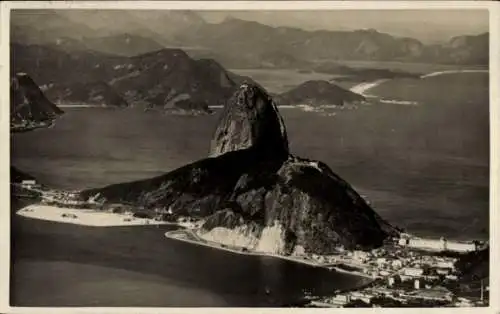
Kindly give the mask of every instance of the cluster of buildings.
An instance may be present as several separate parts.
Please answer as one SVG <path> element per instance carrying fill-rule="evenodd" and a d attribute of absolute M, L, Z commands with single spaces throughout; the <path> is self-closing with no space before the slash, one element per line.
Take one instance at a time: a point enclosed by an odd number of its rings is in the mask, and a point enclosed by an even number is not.
<path fill-rule="evenodd" d="M 425 239 L 407 236 L 403 236 L 380 248 L 369 251 L 362 251 L 356 250 L 352 251 L 340 250 L 336 254 L 328 255 L 313 255 L 306 257 L 312 259 L 317 263 L 327 267 L 359 274 L 367 275 L 373 278 L 385 278 L 392 275 L 397 274 L 404 280 L 410 279 L 414 277 L 418 277 L 429 281 L 446 279 L 453 280 L 457 279 L 456 275 L 455 264 L 458 258 L 451 256 L 481 249 L 484 244 L 478 241 L 468 242 L 450 241 L 443 238 L 437 240 L 433 239 Z M 439 254 L 444 252 L 450 252 L 455 254 Z"/>
<path fill-rule="evenodd" d="M 479 249 L 480 243 L 478 242 L 468 242 L 450 241 L 442 237 L 439 239 L 427 239 L 415 237 L 405 234 L 403 234 L 398 240 L 398 245 L 411 248 L 418 249 L 436 251 L 446 251 L 461 252 L 461 253 L 474 251 Z"/>
<path fill-rule="evenodd" d="M 373 307 L 386 306 L 391 304 L 395 305 L 396 304 L 403 306 L 413 304 L 447 304 L 452 302 L 454 298 L 453 293 L 444 287 L 438 286 L 429 288 L 412 290 L 410 289 L 398 288 L 400 289 L 389 288 L 382 286 L 375 286 L 363 290 L 343 293 L 340 293 L 332 297 L 313 302 L 319 305 L 331 307 L 344 307 L 350 304 L 354 301 L 360 302 L 367 307 Z"/>
<path fill-rule="evenodd" d="M 330 297 L 318 298 L 311 302 L 312 305 L 320 307 L 348 307 L 354 303 L 361 304 L 361 307 L 392 307 L 396 306 L 403 307 L 407 306 L 411 307 L 420 306 L 444 306 L 465 307 L 480 306 L 486 304 L 482 296 L 480 300 L 474 300 L 463 297 L 459 297 L 447 288 L 439 284 L 422 284 L 419 278 L 409 282 L 398 280 L 393 277 L 389 277 L 386 281 L 380 280 L 360 290 L 354 291 L 350 291 L 338 293 Z M 488 287 L 483 287 L 486 292 Z"/>
<path fill-rule="evenodd" d="M 470 300 L 455 297 L 453 293 L 441 285 L 446 282 L 450 283 L 458 281 L 458 271 L 455 267 L 458 257 L 452 257 L 448 254 L 440 254 L 439 252 L 450 252 L 464 253 L 480 249 L 482 243 L 476 242 L 464 242 L 448 241 L 443 238 L 438 240 L 404 237 L 373 251 L 339 251 L 338 254 L 325 256 L 312 255 L 311 258 L 325 267 L 371 277 L 374 281 L 362 290 L 339 293 L 331 297 L 314 301 L 320 306 L 343 307 L 354 302 L 376 307 L 382 303 L 399 306 L 424 304 L 428 305 L 437 304 L 443 304 L 459 306 L 466 304 L 475 304 Z"/>
<path fill-rule="evenodd" d="M 42 204 L 60 207 L 74 208 L 87 209 L 95 209 L 99 208 L 103 205 L 92 198 L 88 200 L 81 200 L 78 192 L 53 191 L 49 190 L 50 191 L 43 191 L 42 196 Z"/>
<path fill-rule="evenodd" d="M 52 120 L 44 121 L 33 121 L 24 119 L 20 119 L 12 118 L 10 124 L 10 130 L 16 132 L 17 132 L 39 128 L 49 127 L 54 124 Z"/>
<path fill-rule="evenodd" d="M 21 185 L 22 188 L 30 190 L 35 189 L 41 189 L 41 185 L 36 182 L 36 180 L 31 180 L 32 179 L 28 180 L 22 180 L 20 185 Z"/>
<path fill-rule="evenodd" d="M 24 180 L 20 183 L 12 183 L 11 186 L 11 193 L 17 197 L 24 198 L 31 198 L 38 199 L 41 193 L 39 189 L 42 187 L 34 180 Z"/>
<path fill-rule="evenodd" d="M 396 275 L 403 281 L 410 280 L 417 278 L 429 281 L 436 281 L 445 278 L 451 280 L 457 280 L 456 276 L 455 263 L 458 258 L 435 255 L 427 255 L 402 248 L 394 247 L 377 249 L 369 252 L 361 251 L 349 251 L 327 256 L 312 255 L 310 258 L 325 267 L 345 272 L 349 272 L 370 277 L 374 279 L 385 278 Z"/>

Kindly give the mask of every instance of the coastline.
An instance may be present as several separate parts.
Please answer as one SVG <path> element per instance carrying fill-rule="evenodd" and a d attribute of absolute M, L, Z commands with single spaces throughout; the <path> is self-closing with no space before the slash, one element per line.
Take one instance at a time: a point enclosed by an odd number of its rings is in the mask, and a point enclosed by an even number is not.
<path fill-rule="evenodd" d="M 204 239 L 197 233 L 197 223 L 185 223 L 154 221 L 150 219 L 153 223 L 145 223 L 149 219 L 139 218 L 135 218 L 131 221 L 125 221 L 123 218 L 131 217 L 127 214 L 104 212 L 94 210 L 61 208 L 50 206 L 36 204 L 32 204 L 20 209 L 16 214 L 22 217 L 43 221 L 49 221 L 57 223 L 61 226 L 67 225 L 61 228 L 71 228 L 69 224 L 96 227 L 142 226 L 146 228 L 149 224 L 149 230 L 154 231 L 151 235 L 158 243 L 162 242 L 160 232 L 162 232 L 166 238 L 197 245 L 241 255 L 246 256 L 264 257 L 277 259 L 307 266 L 313 268 L 329 272 L 332 274 L 346 275 L 341 279 L 352 284 L 343 288 L 335 290 L 332 295 L 323 295 L 315 294 L 310 298 L 331 297 L 343 293 L 355 293 L 373 284 L 377 279 L 361 272 L 342 269 L 331 263 L 322 263 L 315 259 L 306 259 L 301 257 L 291 256 L 286 256 L 278 254 L 254 251 L 248 251 L 243 248 L 227 245 Z M 84 232 L 89 232 L 93 234 L 100 234 L 107 229 L 111 232 L 122 228 L 97 228 L 101 230 L 94 229 L 88 229 Z M 175 230 L 170 230 L 166 232 L 164 230 L 156 230 L 155 225 L 172 225 L 176 227 Z M 61 219 L 61 215 L 57 215 L 63 212 L 67 214 L 77 213 L 79 216 L 75 218 L 66 216 L 65 219 Z M 176 247 L 175 242 L 170 245 L 165 245 L 166 248 Z M 327 306 L 328 302 L 316 305 Z M 130 235 L 136 234 L 136 231 L 129 232 Z M 154 251 L 162 246 L 154 246 Z M 97 220 L 103 221 L 96 224 Z M 129 250 L 126 254 L 133 252 Z M 215 255 L 217 250 L 213 250 Z"/>
<path fill-rule="evenodd" d="M 103 306 L 160 307 L 208 306 L 200 297 L 215 296 L 221 300 L 209 305 L 217 307 L 263 307 L 302 306 L 306 301 L 307 292 L 327 297 L 335 290 L 361 286 L 366 280 L 327 270 L 281 259 L 236 255 L 231 252 L 193 245 L 180 241 L 173 241 L 164 237 L 165 232 L 175 228 L 165 225 L 157 227 L 152 225 L 98 228 L 31 218 L 15 215 L 13 232 L 16 242 L 13 248 L 14 268 L 12 276 L 16 281 L 12 302 L 17 306 L 94 306 L 97 301 Z M 111 280 L 120 268 L 126 271 L 120 273 L 122 285 L 102 285 L 102 281 Z M 67 293 L 68 289 L 76 289 L 82 293 Z M 157 289 L 150 290 L 151 284 L 158 282 Z M 114 297 L 118 295 L 127 295 L 126 300 Z M 47 289 L 47 283 L 53 281 L 52 289 Z M 91 289 L 90 284 L 98 285 L 99 289 Z M 265 287 L 269 287 L 271 294 L 266 294 Z M 104 269 L 112 269 L 111 273 L 107 273 Z M 98 291 L 106 291 L 110 293 L 102 294 Z M 279 278 L 287 278 L 285 283 Z M 318 282 L 320 290 L 315 290 Z M 201 293 L 195 296 L 192 292 Z"/>
<path fill-rule="evenodd" d="M 145 218 L 138 218 L 127 215 L 94 210 L 66 208 L 39 204 L 32 204 L 18 210 L 16 214 L 24 217 L 49 221 L 95 227 L 131 226 L 140 225 L 156 225 L 175 224 L 173 223 Z"/>
<path fill-rule="evenodd" d="M 297 257 L 293 257 L 277 254 L 261 252 L 251 251 L 245 251 L 234 249 L 229 248 L 218 243 L 205 240 L 196 235 L 196 233 L 189 229 L 187 230 L 181 230 L 185 232 L 190 232 L 192 236 L 197 238 L 199 240 L 192 240 L 187 238 L 183 238 L 172 236 L 172 234 L 178 233 L 179 230 L 165 232 L 165 237 L 176 240 L 187 242 L 193 244 L 205 246 L 212 248 L 228 251 L 236 254 L 245 255 L 255 256 L 272 257 L 306 265 L 314 267 L 324 268 L 329 270 L 333 270 L 337 272 L 355 276 L 362 277 L 366 279 L 374 280 L 372 277 L 365 274 L 353 271 L 349 271 L 345 270 L 339 268 L 321 264 L 316 262 Z"/>
<path fill-rule="evenodd" d="M 39 220 L 50 221 L 59 223 L 79 225 L 93 227 L 109 227 L 155 225 L 169 225 L 178 227 L 178 229 L 166 232 L 164 236 L 170 239 L 182 241 L 193 244 L 200 245 L 229 252 L 236 254 L 252 256 L 273 257 L 313 267 L 323 268 L 337 272 L 373 280 L 372 277 L 362 273 L 349 271 L 326 265 L 302 258 L 286 256 L 278 254 L 260 252 L 244 251 L 230 248 L 218 243 L 205 240 L 199 237 L 193 229 L 191 225 L 176 222 L 158 221 L 147 218 L 136 218 L 126 214 L 103 212 L 95 210 L 66 208 L 37 204 L 31 204 L 18 210 L 16 215 Z M 184 237 L 177 237 L 172 235 L 181 232 L 198 240 L 194 240 Z M 70 216 L 75 214 L 75 218 Z"/>

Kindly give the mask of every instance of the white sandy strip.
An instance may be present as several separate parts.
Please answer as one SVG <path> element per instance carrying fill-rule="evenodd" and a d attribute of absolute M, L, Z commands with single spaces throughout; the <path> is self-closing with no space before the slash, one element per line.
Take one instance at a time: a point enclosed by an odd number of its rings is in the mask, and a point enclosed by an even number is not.
<path fill-rule="evenodd" d="M 79 104 L 70 105 L 68 104 L 58 104 L 57 106 L 61 108 L 99 108 L 103 106 L 97 105 Z"/>
<path fill-rule="evenodd" d="M 169 224 L 166 222 L 160 221 L 156 221 L 152 219 L 135 218 L 126 215 L 114 213 L 91 210 L 79 209 L 62 208 L 51 206 L 35 204 L 20 209 L 16 214 L 25 217 L 43 220 L 81 225 L 97 227 L 126 226 L 138 225 Z M 71 214 L 76 216 L 76 218 L 62 217 L 63 214 Z"/>
<path fill-rule="evenodd" d="M 350 92 L 351 91 L 358 94 L 364 95 L 364 92 L 368 91 L 368 90 L 373 88 L 389 80 L 390 79 L 381 79 L 371 82 L 367 82 L 361 83 L 350 88 Z"/>
<path fill-rule="evenodd" d="M 381 79 L 371 82 L 366 82 L 358 84 L 350 88 L 350 91 L 360 94 L 367 97 L 364 93 L 369 90 L 389 80 L 390 79 Z M 489 73 L 489 70 L 473 69 L 467 70 L 456 70 L 438 71 L 430 73 L 420 76 L 420 78 L 424 78 L 443 75 L 447 74 L 462 73 Z"/>
<path fill-rule="evenodd" d="M 380 104 L 381 103 L 390 104 L 402 105 L 409 106 L 417 106 L 418 104 L 418 102 L 414 101 L 396 100 L 379 99 Z"/>
<path fill-rule="evenodd" d="M 278 105 L 277 107 L 280 109 L 296 109 L 300 107 L 293 105 L 292 105 Z M 207 106 L 211 109 L 221 109 L 225 107 L 222 105 L 213 105 L 211 106 Z"/>
<path fill-rule="evenodd" d="M 447 74 L 462 73 L 489 73 L 489 71 L 487 70 L 480 70 L 478 69 L 474 70 L 470 69 L 472 70 L 454 70 L 440 71 L 434 72 L 427 74 L 421 76 L 420 78 L 425 78 L 430 77 L 443 75 Z"/>

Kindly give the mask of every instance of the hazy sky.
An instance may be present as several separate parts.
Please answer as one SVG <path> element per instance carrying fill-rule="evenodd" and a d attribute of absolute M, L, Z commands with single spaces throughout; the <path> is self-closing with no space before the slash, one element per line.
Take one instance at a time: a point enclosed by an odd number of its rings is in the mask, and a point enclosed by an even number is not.
<path fill-rule="evenodd" d="M 333 30 L 348 30 L 364 28 L 372 28 L 395 35 L 414 37 L 423 41 L 439 41 L 446 40 L 453 36 L 468 34 L 476 34 L 488 31 L 488 10 L 335 10 L 323 11 L 196 11 L 208 22 L 219 22 L 229 16 L 247 20 L 251 20 L 274 26 L 286 26 L 297 27 L 312 30 L 322 29 Z"/>

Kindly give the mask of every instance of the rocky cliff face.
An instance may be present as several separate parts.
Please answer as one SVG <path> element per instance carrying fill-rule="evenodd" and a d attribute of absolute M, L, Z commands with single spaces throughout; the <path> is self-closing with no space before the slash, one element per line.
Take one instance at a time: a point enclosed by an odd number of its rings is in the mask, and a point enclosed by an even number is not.
<path fill-rule="evenodd" d="M 238 237 L 240 245 L 254 250 L 284 254 L 290 254 L 299 248 L 309 252 L 322 253 L 332 252 L 338 247 L 368 249 L 382 245 L 383 239 L 397 231 L 380 218 L 349 184 L 336 175 L 322 162 L 303 159 L 289 154 L 286 132 L 282 119 L 272 100 L 265 91 L 255 85 L 243 84 L 227 103 L 212 142 L 211 151 L 212 157 L 201 160 L 155 178 L 84 191 L 81 196 L 85 198 L 99 193 L 110 202 L 124 201 L 139 204 L 147 208 L 168 207 L 176 214 L 203 217 L 207 220 L 200 231 L 208 239 L 225 243 L 232 243 L 230 237 Z"/>
<path fill-rule="evenodd" d="M 17 73 L 11 78 L 10 93 L 10 109 L 11 121 L 16 123 L 25 122 L 35 122 L 48 121 L 63 113 L 63 111 L 47 99 L 36 83 L 25 73 Z"/>
<path fill-rule="evenodd" d="M 215 157 L 223 154 L 227 152 L 251 148 L 263 154 L 270 155 L 274 158 L 278 159 L 286 157 L 289 153 L 287 136 L 283 120 L 279 114 L 276 106 L 271 98 L 260 88 L 254 85 L 244 84 L 240 88 L 239 92 L 235 93 L 223 110 L 220 121 L 217 127 L 211 144 L 210 155 Z"/>

